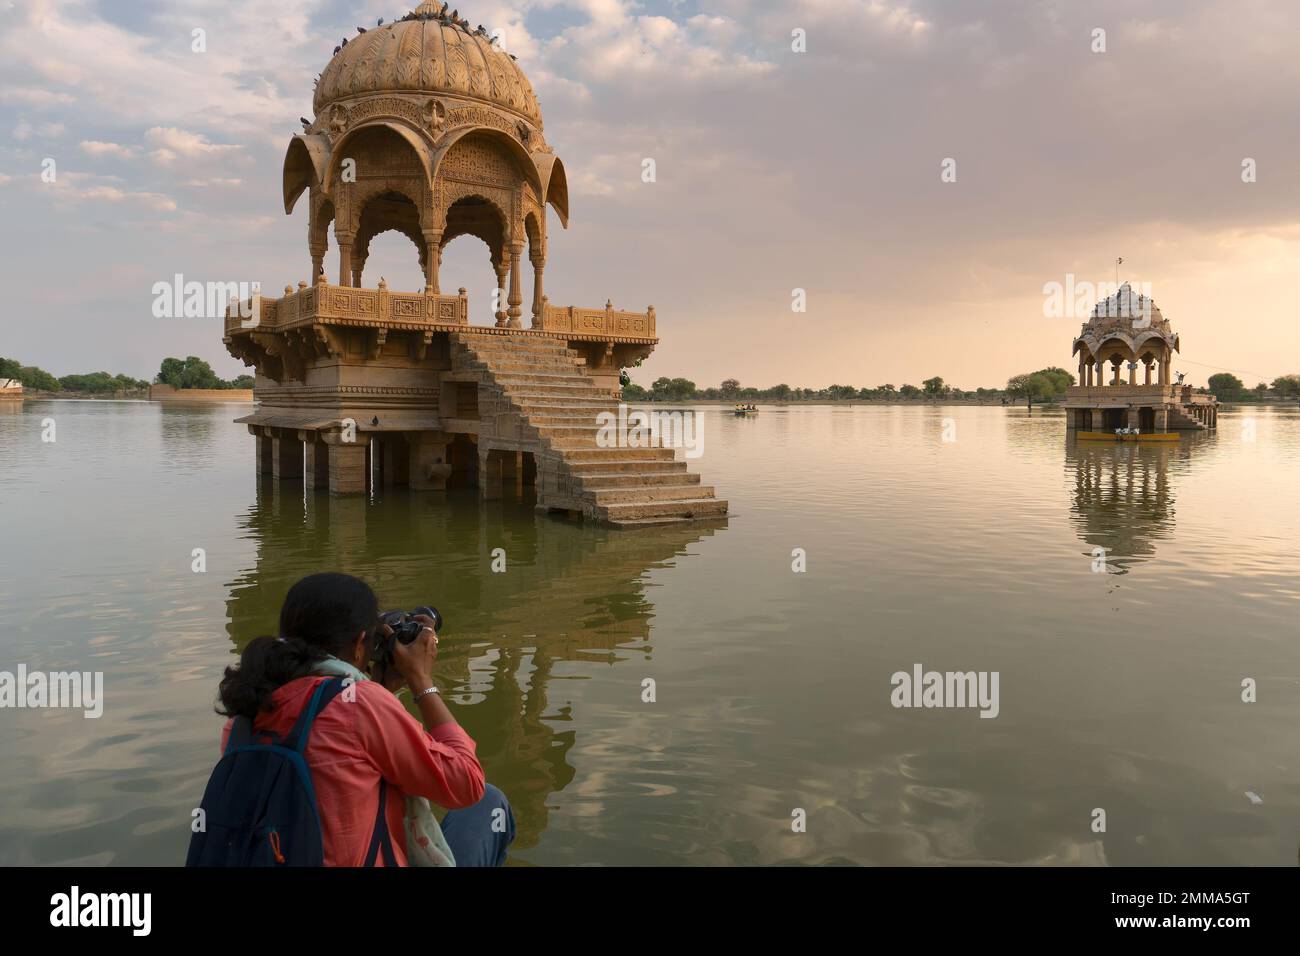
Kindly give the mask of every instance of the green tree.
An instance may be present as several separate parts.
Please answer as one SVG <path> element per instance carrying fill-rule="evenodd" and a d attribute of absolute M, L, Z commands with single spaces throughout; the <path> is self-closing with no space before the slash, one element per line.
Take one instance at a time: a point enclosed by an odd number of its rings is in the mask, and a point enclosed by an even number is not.
<path fill-rule="evenodd" d="M 911 398 L 921 395 L 921 390 L 917 387 L 910 384 L 903 384 L 899 390 L 899 394 L 904 397 Z"/>
<path fill-rule="evenodd" d="M 719 390 L 721 395 L 724 399 L 729 399 L 733 398 L 739 393 L 741 386 L 739 381 L 734 378 L 730 378 L 721 382 Z"/>
<path fill-rule="evenodd" d="M 60 383 L 53 375 L 38 367 L 30 366 L 25 366 L 19 369 L 18 378 L 26 389 L 45 391 L 60 391 Z"/>
<path fill-rule="evenodd" d="M 1300 374 L 1290 374 L 1279 377 L 1272 382 L 1272 388 L 1281 398 L 1295 398 L 1300 397 Z"/>
<path fill-rule="evenodd" d="M 1074 382 L 1074 377 L 1068 372 L 1058 367 L 1051 367 L 1037 371 L 1014 376 L 1008 380 L 1006 390 L 1012 398 L 1024 398 L 1030 407 L 1034 401 L 1049 402 L 1058 400 Z"/>
<path fill-rule="evenodd" d="M 18 379 L 21 373 L 21 365 L 17 360 L 3 357 L 0 357 L 0 379 Z"/>
<path fill-rule="evenodd" d="M 943 378 L 936 376 L 923 381 L 922 386 L 924 391 L 927 396 L 936 397 L 943 397 L 947 394 L 948 389 L 944 382 Z"/>
<path fill-rule="evenodd" d="M 59 383 L 63 390 L 91 394 L 110 394 L 116 390 L 113 377 L 106 372 L 101 371 L 92 373 L 68 375 L 60 378 Z"/>
<path fill-rule="evenodd" d="M 1236 376 L 1230 373 L 1224 372 L 1211 375 L 1208 380 L 1208 388 L 1222 401 L 1236 401 L 1241 399 L 1244 395 L 1245 390 L 1244 383 Z"/>
<path fill-rule="evenodd" d="M 651 386 L 651 399 L 657 401 L 683 401 L 694 397 L 696 393 L 696 384 L 684 378 L 670 378 L 662 377 L 654 381 Z"/>
<path fill-rule="evenodd" d="M 157 379 L 159 383 L 169 385 L 175 388 L 189 388 L 210 389 L 222 387 L 222 383 L 208 363 L 197 356 L 189 356 L 182 360 L 171 357 L 165 358 L 161 364 Z"/>
<path fill-rule="evenodd" d="M 787 384 L 782 383 L 775 386 L 770 390 L 772 398 L 779 401 L 787 401 L 791 396 L 791 387 Z"/>

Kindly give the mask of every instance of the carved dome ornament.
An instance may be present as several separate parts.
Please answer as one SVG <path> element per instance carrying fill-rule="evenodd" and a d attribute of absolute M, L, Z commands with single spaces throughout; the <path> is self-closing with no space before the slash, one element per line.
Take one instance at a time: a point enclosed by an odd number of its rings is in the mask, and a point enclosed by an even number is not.
<path fill-rule="evenodd" d="M 1135 356 L 1153 340 L 1173 351 L 1179 351 L 1179 337 L 1150 297 L 1133 291 L 1127 281 L 1112 295 L 1096 303 L 1087 323 L 1083 324 L 1080 335 L 1074 340 L 1072 354 L 1084 349 L 1090 355 L 1095 355 L 1109 342 L 1123 343 Z"/>
<path fill-rule="evenodd" d="M 318 78 L 313 106 L 318 116 L 332 104 L 384 93 L 412 93 L 437 94 L 492 106 L 514 114 L 541 130 L 541 111 L 533 89 L 512 55 L 508 54 L 481 28 L 471 31 L 468 22 L 447 12 L 447 6 L 426 1 L 400 20 L 365 31 L 342 45 Z"/>

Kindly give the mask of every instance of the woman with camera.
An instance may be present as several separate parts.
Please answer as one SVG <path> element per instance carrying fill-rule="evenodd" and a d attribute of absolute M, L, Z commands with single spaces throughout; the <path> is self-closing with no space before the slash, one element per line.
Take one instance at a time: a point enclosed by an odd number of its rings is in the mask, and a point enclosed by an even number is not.
<path fill-rule="evenodd" d="M 417 614 L 412 618 L 424 626 L 410 643 L 392 639 L 390 627 L 380 621 L 377 599 L 368 584 L 346 574 L 328 573 L 306 577 L 289 589 L 280 612 L 279 637 L 258 637 L 244 649 L 238 666 L 227 668 L 219 690 L 219 712 L 230 717 L 221 740 L 224 754 L 233 729 L 244 743 L 291 738 L 305 725 L 303 750 L 318 813 L 325 866 L 405 865 L 501 866 L 515 831 L 514 817 L 503 793 L 486 782 L 474 742 L 458 724 L 429 677 L 438 646 L 435 618 Z M 282 864 L 288 860 L 280 832 L 264 827 L 269 861 Z M 422 716 L 423 728 L 394 696 L 403 685 L 409 688 Z M 428 807 L 429 802 L 450 809 L 440 827 Z"/>

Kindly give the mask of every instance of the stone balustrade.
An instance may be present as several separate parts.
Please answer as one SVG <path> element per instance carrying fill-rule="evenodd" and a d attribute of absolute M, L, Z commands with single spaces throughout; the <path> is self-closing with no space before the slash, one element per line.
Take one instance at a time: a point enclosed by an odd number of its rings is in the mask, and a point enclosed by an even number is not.
<path fill-rule="evenodd" d="M 571 339 L 657 341 L 656 332 L 655 311 L 652 305 L 645 313 L 614 309 L 609 301 L 603 309 L 590 309 L 571 306 L 562 307 L 543 302 L 540 330 L 560 335 Z"/>
<path fill-rule="evenodd" d="M 223 327 L 227 337 L 241 330 L 278 333 L 313 324 L 341 325 L 398 329 L 460 328 L 469 325 L 468 297 L 462 289 L 458 295 L 394 292 L 382 285 L 375 289 L 338 286 L 322 282 L 312 286 L 287 287 L 282 298 L 261 297 L 227 309 Z M 540 323 L 531 330 L 577 340 L 647 343 L 657 342 L 655 310 L 652 305 L 646 312 L 618 311 L 608 302 L 603 310 L 544 304 Z"/>
<path fill-rule="evenodd" d="M 284 296 L 277 298 L 262 297 L 254 302 L 244 301 L 239 309 L 228 309 L 225 319 L 225 332 L 227 336 L 241 329 L 255 329 L 262 332 L 282 332 L 315 323 L 396 329 L 459 328 L 468 325 L 468 298 L 463 289 L 456 295 L 395 292 L 382 285 L 374 289 L 339 286 L 322 282 L 313 286 L 286 287 Z"/>

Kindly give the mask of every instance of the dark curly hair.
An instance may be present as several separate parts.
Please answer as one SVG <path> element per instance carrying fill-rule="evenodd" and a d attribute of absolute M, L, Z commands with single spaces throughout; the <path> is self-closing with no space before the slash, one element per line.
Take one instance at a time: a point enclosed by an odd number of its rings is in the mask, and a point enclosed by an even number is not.
<path fill-rule="evenodd" d="M 254 639 L 243 650 L 238 665 L 226 668 L 219 689 L 218 713 L 228 716 L 244 716 L 251 719 L 271 709 L 271 695 L 284 684 L 309 674 L 317 663 L 332 655 L 346 658 L 358 635 L 365 631 L 368 646 L 372 646 L 378 623 L 378 601 L 372 589 L 360 579 L 342 573 L 319 573 L 304 578 L 290 587 L 280 611 L 279 637 L 262 636 Z"/>

